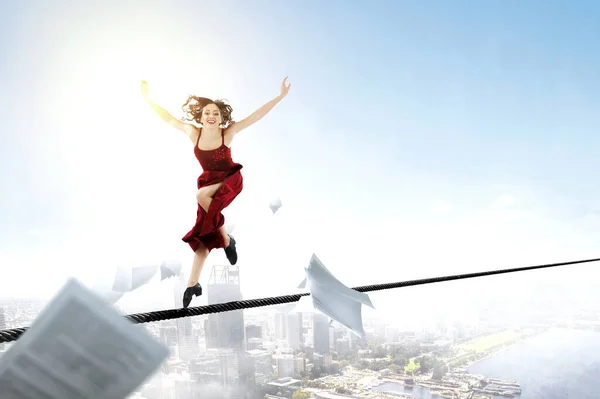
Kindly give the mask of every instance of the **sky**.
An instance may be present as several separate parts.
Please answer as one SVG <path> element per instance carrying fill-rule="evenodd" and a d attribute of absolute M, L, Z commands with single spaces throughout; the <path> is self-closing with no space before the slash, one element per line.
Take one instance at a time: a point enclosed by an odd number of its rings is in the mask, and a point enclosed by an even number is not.
<path fill-rule="evenodd" d="M 281 80 L 287 75 L 292 86 L 289 95 L 265 118 L 239 135 L 231 145 L 235 160 L 243 164 L 244 191 L 225 213 L 227 224 L 235 224 L 242 289 L 247 299 L 294 292 L 313 251 L 339 279 L 351 286 L 600 256 L 600 186 L 596 181 L 600 95 L 599 4 L 595 2 L 489 1 L 478 3 L 463 1 L 240 1 L 52 1 L 3 2 L 0 17 L 0 181 L 0 297 L 50 297 L 71 275 L 91 286 L 109 285 L 117 266 L 139 266 L 178 259 L 188 273 L 193 253 L 180 239 L 195 223 L 195 180 L 201 171 L 189 140 L 156 117 L 140 98 L 139 80 L 148 80 L 152 97 L 179 118 L 187 94 L 227 99 L 234 106 L 234 119 L 240 120 L 279 94 Z M 377 310 L 393 312 L 395 304 L 421 291 L 429 304 L 450 292 L 473 301 L 473 293 L 518 286 L 522 293 L 542 284 L 560 283 L 566 292 L 578 284 L 595 285 L 599 275 L 595 264 L 372 294 Z M 127 311 L 173 306 L 173 282 L 153 282 L 120 301 Z M 213 252 L 200 281 L 205 285 L 212 265 L 226 263 L 223 251 Z M 274 217 L 267 205 L 279 196 L 284 205 Z"/>

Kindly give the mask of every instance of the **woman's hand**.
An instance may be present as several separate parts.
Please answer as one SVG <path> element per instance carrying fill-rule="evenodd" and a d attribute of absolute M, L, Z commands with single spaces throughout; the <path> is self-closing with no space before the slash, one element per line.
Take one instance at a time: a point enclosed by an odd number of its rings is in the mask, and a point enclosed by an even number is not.
<path fill-rule="evenodd" d="M 262 118 L 274 108 L 276 104 L 288 94 L 291 84 L 286 84 L 287 76 L 283 81 L 281 85 L 281 91 L 280 95 L 276 97 L 261 107 L 256 111 L 246 118 L 229 126 L 226 133 L 232 136 L 247 128 Z"/>
<path fill-rule="evenodd" d="M 288 78 L 287 76 L 283 81 L 281 87 L 281 89 L 280 98 L 284 98 L 288 93 L 291 86 L 291 84 L 287 84 L 286 86 L 286 82 Z"/>
<path fill-rule="evenodd" d="M 149 91 L 148 82 L 144 80 L 142 80 L 141 83 L 141 92 L 144 99 L 148 99 L 149 97 Z"/>

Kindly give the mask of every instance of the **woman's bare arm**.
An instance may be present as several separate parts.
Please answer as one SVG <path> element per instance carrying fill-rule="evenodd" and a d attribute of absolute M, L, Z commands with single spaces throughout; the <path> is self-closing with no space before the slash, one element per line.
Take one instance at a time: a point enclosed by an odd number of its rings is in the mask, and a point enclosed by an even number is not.
<path fill-rule="evenodd" d="M 226 134 L 234 135 L 247 128 L 261 119 L 267 114 L 286 96 L 289 91 L 291 84 L 286 85 L 287 76 L 282 82 L 281 91 L 280 95 L 276 97 L 272 100 L 262 106 L 248 117 L 239 122 L 236 122 L 226 129 Z"/>
<path fill-rule="evenodd" d="M 194 125 L 186 123 L 176 118 L 163 108 L 157 104 L 149 97 L 148 90 L 148 85 L 146 81 L 142 81 L 142 93 L 146 102 L 158 116 L 170 125 L 179 130 L 185 133 L 191 138 L 195 134 L 197 133 L 197 129 Z"/>

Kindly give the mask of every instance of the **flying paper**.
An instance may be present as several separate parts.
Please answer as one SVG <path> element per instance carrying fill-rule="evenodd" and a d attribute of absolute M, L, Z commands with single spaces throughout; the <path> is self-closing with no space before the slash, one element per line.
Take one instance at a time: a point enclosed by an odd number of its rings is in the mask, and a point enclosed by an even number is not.
<path fill-rule="evenodd" d="M 161 277 L 161 281 L 165 281 L 164 280 L 171 277 L 180 275 L 181 271 L 181 262 L 164 262 L 160 265 Z"/>
<path fill-rule="evenodd" d="M 271 201 L 269 207 L 271 210 L 274 215 L 282 206 L 282 202 L 281 199 L 277 198 L 277 199 Z"/>
<path fill-rule="evenodd" d="M 312 308 L 326 315 L 331 319 L 339 323 L 347 328 L 359 337 L 364 337 L 365 333 L 362 323 L 362 304 L 374 308 L 374 307 L 368 295 L 354 290 L 346 286 L 337 279 L 324 265 L 313 253 L 309 265 L 305 270 L 305 278 L 298 288 L 305 288 L 309 290 L 310 296 L 302 297 L 294 310 L 297 312 L 307 312 Z"/>

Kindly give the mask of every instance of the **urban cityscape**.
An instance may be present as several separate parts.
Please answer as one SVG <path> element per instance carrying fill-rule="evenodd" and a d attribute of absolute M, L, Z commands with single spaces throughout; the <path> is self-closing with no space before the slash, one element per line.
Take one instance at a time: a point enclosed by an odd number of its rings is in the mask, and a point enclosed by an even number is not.
<path fill-rule="evenodd" d="M 171 355 L 158 371 L 129 398 L 136 399 L 260 398 L 280 399 L 409 398 L 485 399 L 520 396 L 522 390 L 518 380 L 507 380 L 471 373 L 469 366 L 519 342 L 554 328 L 564 328 L 600 331 L 599 314 L 594 307 L 578 308 L 563 299 L 562 306 L 536 306 L 524 317 L 516 318 L 511 315 L 510 304 L 499 303 L 496 308 L 481 309 L 476 322 L 468 323 L 439 321 L 434 329 L 407 330 L 383 321 L 366 318 L 364 323 L 367 336 L 363 340 L 319 313 L 295 313 L 292 306 L 286 306 L 226 312 L 139 325 L 157 340 L 169 348 Z M 215 265 L 212 269 L 206 291 L 208 304 L 242 300 L 238 267 Z M 44 305 L 40 302 L 21 300 L 3 301 L 0 311 L 0 329 L 12 328 L 29 325 Z M 186 283 L 182 279 L 174 285 L 174 307 L 178 304 Z M 0 344 L 0 355 L 10 348 L 10 344 Z"/>

